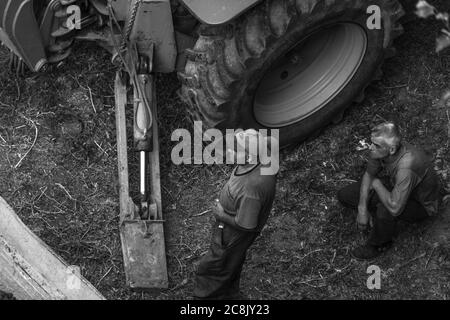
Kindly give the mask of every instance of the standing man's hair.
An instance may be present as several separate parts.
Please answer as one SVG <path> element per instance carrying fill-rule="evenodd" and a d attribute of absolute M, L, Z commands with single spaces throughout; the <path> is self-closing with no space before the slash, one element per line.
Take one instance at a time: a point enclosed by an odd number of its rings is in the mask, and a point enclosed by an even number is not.
<path fill-rule="evenodd" d="M 381 136 L 384 137 L 387 143 L 390 147 L 393 147 L 398 148 L 401 144 L 402 137 L 401 136 L 399 128 L 395 123 L 391 122 L 387 122 L 380 124 L 373 128 L 372 131 L 372 136 L 379 137 Z"/>

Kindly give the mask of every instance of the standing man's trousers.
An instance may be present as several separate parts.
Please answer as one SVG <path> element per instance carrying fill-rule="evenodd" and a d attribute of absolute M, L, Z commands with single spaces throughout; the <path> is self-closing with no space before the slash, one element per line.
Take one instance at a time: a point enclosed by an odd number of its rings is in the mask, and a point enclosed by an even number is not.
<path fill-rule="evenodd" d="M 211 245 L 207 254 L 203 256 L 196 271 L 196 277 L 194 293 L 194 297 L 200 299 L 229 299 L 239 293 L 239 282 L 242 269 L 246 256 L 246 252 L 259 234 L 259 232 L 249 232 L 238 230 L 227 225 L 216 221 L 213 227 Z M 222 224 L 223 228 L 219 227 Z"/>
<path fill-rule="evenodd" d="M 397 221 L 401 220 L 409 222 L 417 222 L 429 217 L 424 207 L 415 199 L 408 199 L 404 209 L 399 216 L 395 217 L 389 212 L 383 204 L 374 190 L 371 190 L 369 196 L 368 209 L 372 217 L 373 222 L 373 226 L 367 243 L 374 246 L 381 246 L 390 242 L 394 237 Z M 340 202 L 346 207 L 358 210 L 357 209 L 359 203 L 361 182 L 357 182 L 345 187 L 338 192 L 337 197 Z"/>

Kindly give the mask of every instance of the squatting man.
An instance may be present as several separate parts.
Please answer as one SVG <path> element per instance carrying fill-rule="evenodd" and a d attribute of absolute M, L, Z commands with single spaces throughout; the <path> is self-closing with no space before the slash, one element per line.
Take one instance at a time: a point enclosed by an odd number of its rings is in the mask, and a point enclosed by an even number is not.
<path fill-rule="evenodd" d="M 433 168 L 432 158 L 423 150 L 402 141 L 398 127 L 394 123 L 388 122 L 376 126 L 372 131 L 367 168 L 360 182 L 354 183 L 344 188 L 338 192 L 338 200 L 346 207 L 357 209 L 357 224 L 363 229 L 371 223 L 372 227 L 367 243 L 357 248 L 352 251 L 352 256 L 357 259 L 366 260 L 372 259 L 391 246 L 398 220 L 409 222 L 419 222 L 437 213 L 440 202 L 440 193 L 439 180 Z"/>

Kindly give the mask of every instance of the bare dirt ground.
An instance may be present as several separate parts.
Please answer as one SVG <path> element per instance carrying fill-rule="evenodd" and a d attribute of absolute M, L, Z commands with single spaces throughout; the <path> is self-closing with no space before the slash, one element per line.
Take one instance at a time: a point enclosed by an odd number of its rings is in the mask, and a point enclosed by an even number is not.
<path fill-rule="evenodd" d="M 199 215 L 209 209 L 232 168 L 227 166 L 175 166 L 170 159 L 170 150 L 176 144 L 169 139 L 173 129 L 193 127 L 184 108 L 175 93 L 178 83 L 175 75 L 160 75 L 157 82 L 160 119 L 162 186 L 170 289 L 161 292 L 140 294 L 129 291 L 124 285 L 124 274 L 118 228 L 118 204 L 113 84 L 115 70 L 109 61 L 109 55 L 94 46 L 80 44 L 65 63 L 44 74 L 18 77 L 7 69 L 5 50 L 0 58 L 0 193 L 30 228 L 70 264 L 79 265 L 83 275 L 109 299 L 188 299 L 193 289 L 193 266 L 208 249 L 212 216 L 210 212 Z M 437 56 L 434 51 L 436 33 L 440 26 L 434 22 L 415 19 L 405 24 L 405 34 L 396 41 L 397 55 L 385 63 L 383 77 L 368 88 L 363 102 L 350 108 L 340 124 L 327 127 L 318 138 L 289 148 L 282 152 L 277 195 L 271 217 L 261 236 L 249 252 L 241 283 L 243 293 L 253 299 L 450 299 L 450 211 L 442 207 L 442 214 L 422 225 L 403 225 L 394 247 L 374 262 L 382 269 L 382 290 L 368 291 L 366 284 L 368 263 L 351 260 L 348 250 L 364 240 L 365 235 L 356 230 L 354 214 L 342 208 L 334 197 L 338 189 L 360 177 L 364 170 L 364 154 L 355 150 L 360 140 L 369 136 L 371 126 L 387 119 L 397 120 L 402 127 L 406 139 L 431 151 L 436 155 L 435 165 L 444 184 L 450 188 L 450 108 L 437 104 L 442 93 L 450 88 L 450 49 Z M 135 170 L 132 181 L 136 183 L 136 161 L 130 168 Z"/>

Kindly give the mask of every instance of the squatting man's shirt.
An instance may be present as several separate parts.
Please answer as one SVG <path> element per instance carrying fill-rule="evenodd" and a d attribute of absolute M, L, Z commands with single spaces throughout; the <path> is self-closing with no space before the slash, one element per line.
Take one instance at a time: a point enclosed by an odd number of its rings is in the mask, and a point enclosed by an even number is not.
<path fill-rule="evenodd" d="M 393 158 L 381 160 L 369 159 L 366 171 L 374 177 L 383 173 L 388 176 L 393 187 L 392 192 L 393 202 L 400 204 L 399 216 L 401 214 L 406 203 L 409 197 L 411 197 L 423 205 L 429 215 L 433 215 L 438 211 L 439 203 L 439 180 L 433 168 L 432 157 L 423 151 L 407 143 L 404 142 Z"/>

